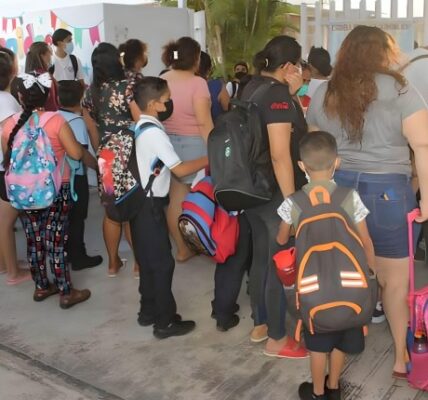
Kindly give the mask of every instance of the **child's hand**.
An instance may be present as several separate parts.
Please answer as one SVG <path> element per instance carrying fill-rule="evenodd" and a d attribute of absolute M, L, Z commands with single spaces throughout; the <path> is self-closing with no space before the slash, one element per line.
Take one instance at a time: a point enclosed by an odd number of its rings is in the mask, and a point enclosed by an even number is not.
<path fill-rule="evenodd" d="M 287 244 L 286 243 L 282 237 L 281 233 L 279 231 L 276 238 L 277 243 L 282 246 L 283 245 Z"/>
<path fill-rule="evenodd" d="M 278 244 L 280 245 L 284 245 L 288 242 L 289 238 L 290 229 L 290 225 L 286 224 L 285 222 L 281 222 L 277 235 L 276 239 Z"/>

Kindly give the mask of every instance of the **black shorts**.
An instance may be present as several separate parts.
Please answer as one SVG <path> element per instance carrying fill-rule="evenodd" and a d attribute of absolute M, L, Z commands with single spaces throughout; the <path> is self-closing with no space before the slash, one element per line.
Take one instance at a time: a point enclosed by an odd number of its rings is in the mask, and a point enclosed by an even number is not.
<path fill-rule="evenodd" d="M 6 202 L 10 202 L 9 201 L 7 194 L 5 182 L 5 171 L 0 171 L 0 199 Z"/>
<path fill-rule="evenodd" d="M 347 354 L 357 354 L 362 352 L 365 346 L 364 331 L 362 327 L 360 328 L 354 328 L 343 331 L 340 331 L 328 333 L 316 333 L 312 335 L 304 328 L 304 336 L 306 348 L 310 351 L 322 353 L 329 353 L 335 349 Z"/>

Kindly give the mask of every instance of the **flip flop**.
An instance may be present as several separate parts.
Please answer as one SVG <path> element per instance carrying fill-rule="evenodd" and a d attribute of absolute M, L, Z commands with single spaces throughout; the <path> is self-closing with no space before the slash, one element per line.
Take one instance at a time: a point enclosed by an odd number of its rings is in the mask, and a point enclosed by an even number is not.
<path fill-rule="evenodd" d="M 289 337 L 287 341 L 282 348 L 282 349 L 277 352 L 269 352 L 265 350 L 263 352 L 264 355 L 271 357 L 279 358 L 302 359 L 308 358 L 309 354 L 305 347 L 299 346 L 295 340 Z"/>
<path fill-rule="evenodd" d="M 120 270 L 126 268 L 127 263 L 127 259 L 125 258 L 121 258 L 122 265 L 120 266 L 116 272 L 108 272 L 108 277 L 111 278 L 117 277 L 118 274 Z"/>
<path fill-rule="evenodd" d="M 393 379 L 402 380 L 407 380 L 407 373 L 403 372 L 393 371 L 392 376 Z"/>
<path fill-rule="evenodd" d="M 17 285 L 24 282 L 32 280 L 32 278 L 31 274 L 29 274 L 13 279 L 8 279 L 6 280 L 6 284 L 10 286 Z"/>

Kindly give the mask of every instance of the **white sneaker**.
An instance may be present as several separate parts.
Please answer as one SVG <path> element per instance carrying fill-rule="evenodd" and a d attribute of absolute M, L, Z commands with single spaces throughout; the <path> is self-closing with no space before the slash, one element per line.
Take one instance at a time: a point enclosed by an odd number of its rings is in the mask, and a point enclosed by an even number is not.
<path fill-rule="evenodd" d="M 386 319 L 385 312 L 384 314 L 383 306 L 381 301 L 378 301 L 376 305 L 375 309 L 372 316 L 372 323 L 377 324 L 379 324 L 385 321 Z"/>

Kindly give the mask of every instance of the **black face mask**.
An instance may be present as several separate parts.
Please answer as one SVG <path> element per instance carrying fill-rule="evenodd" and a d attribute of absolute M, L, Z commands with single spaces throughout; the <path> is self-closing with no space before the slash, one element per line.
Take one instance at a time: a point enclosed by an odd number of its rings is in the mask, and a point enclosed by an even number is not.
<path fill-rule="evenodd" d="M 161 112 L 158 112 L 158 118 L 160 121 L 164 121 L 168 119 L 172 115 L 174 107 L 173 108 L 173 103 L 172 99 L 170 99 L 164 103 L 166 110 Z"/>
<path fill-rule="evenodd" d="M 235 78 L 239 80 L 243 78 L 243 77 L 247 75 L 247 73 L 243 71 L 238 71 L 240 72 L 236 72 L 234 76 Z"/>

